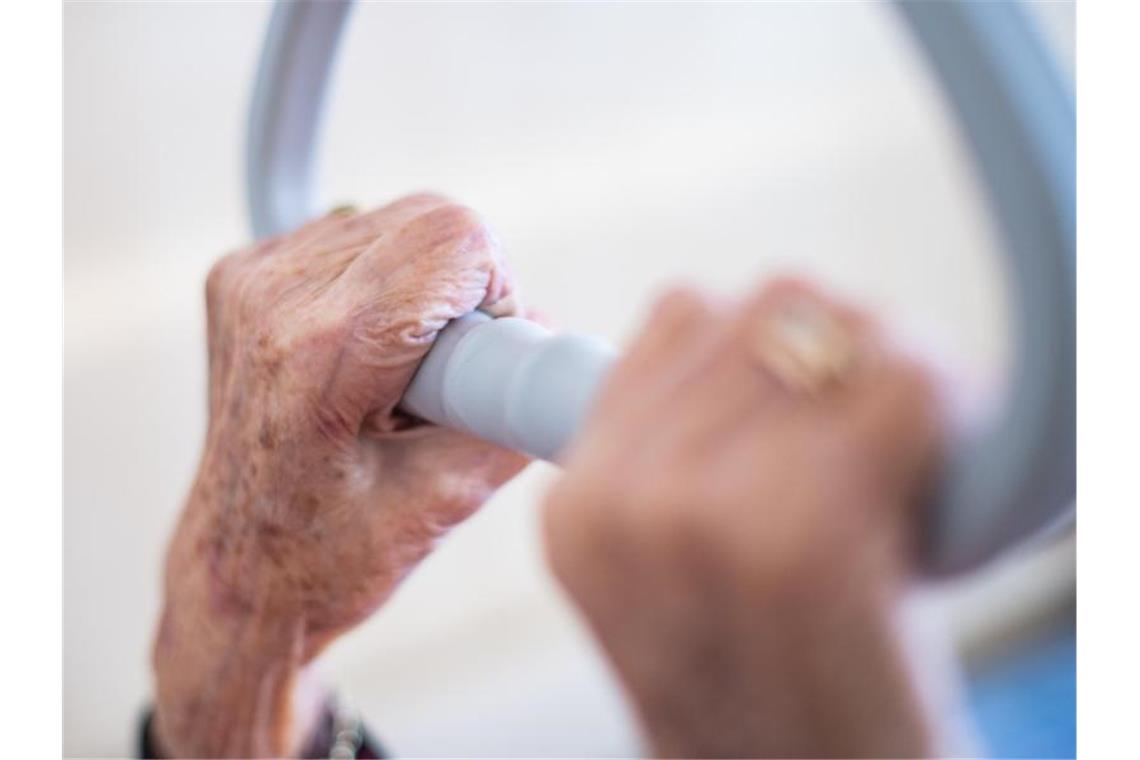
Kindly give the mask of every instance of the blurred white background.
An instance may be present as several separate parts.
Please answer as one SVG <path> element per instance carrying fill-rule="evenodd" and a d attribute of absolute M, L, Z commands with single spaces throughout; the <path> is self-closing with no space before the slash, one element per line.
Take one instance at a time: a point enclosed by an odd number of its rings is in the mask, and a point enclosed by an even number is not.
<path fill-rule="evenodd" d="M 338 66 L 324 139 L 321 196 L 326 203 L 378 204 L 419 188 L 442 190 L 484 212 L 506 241 L 526 298 L 562 324 L 621 341 L 632 332 L 654 292 L 679 279 L 734 293 L 773 271 L 810 272 L 871 305 L 896 330 L 935 349 L 984 384 L 1000 377 L 1008 338 L 994 237 L 964 150 L 926 69 L 888 5 L 854 4 L 694 4 L 364 5 L 354 10 Z M 206 420 L 202 280 L 213 258 L 248 241 L 243 184 L 243 144 L 247 103 L 270 5 L 255 3 L 67 3 L 65 13 L 65 754 L 129 754 L 136 718 L 149 697 L 149 642 L 157 611 L 164 544 L 193 474 Z M 554 470 L 537 464 L 452 535 L 375 618 L 333 649 L 326 667 L 392 749 L 401 754 L 627 755 L 638 751 L 637 736 L 615 683 L 543 566 L 534 507 Z M 932 591 L 926 612 L 945 624 L 967 655 L 1072 598 L 1072 549 L 1064 543 L 1005 562 L 972 579 Z M 1073 7 L 1062 3 L 1033 6 L 1063 61 L 1072 66 Z"/>

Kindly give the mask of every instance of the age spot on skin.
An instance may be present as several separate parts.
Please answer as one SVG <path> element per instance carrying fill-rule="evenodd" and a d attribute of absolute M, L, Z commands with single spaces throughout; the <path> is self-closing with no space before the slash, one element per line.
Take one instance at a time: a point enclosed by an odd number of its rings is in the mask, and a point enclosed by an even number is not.
<path fill-rule="evenodd" d="M 258 442 L 262 449 L 269 450 L 274 450 L 277 445 L 276 436 L 269 421 L 264 419 L 261 426 L 258 437 Z"/>
<path fill-rule="evenodd" d="M 302 497 L 301 504 L 302 514 L 307 518 L 306 522 L 318 514 L 321 508 L 322 501 L 315 494 L 309 493 Z"/>
<path fill-rule="evenodd" d="M 271 523 L 264 523 L 257 526 L 258 543 L 263 555 L 279 568 L 283 567 L 287 564 L 282 554 L 281 543 L 284 534 L 280 527 Z"/>

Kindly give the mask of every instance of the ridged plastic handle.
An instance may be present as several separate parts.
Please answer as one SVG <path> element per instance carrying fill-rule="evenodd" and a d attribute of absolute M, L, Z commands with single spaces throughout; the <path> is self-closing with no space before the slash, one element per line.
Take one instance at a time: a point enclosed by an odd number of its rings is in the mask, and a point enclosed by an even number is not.
<path fill-rule="evenodd" d="M 451 322 L 441 333 L 418 370 L 404 396 L 401 406 L 419 417 L 549 461 L 556 461 L 583 422 L 599 385 L 616 357 L 615 349 L 600 339 L 571 333 L 554 333 L 534 322 L 518 318 L 493 319 L 478 311 Z"/>

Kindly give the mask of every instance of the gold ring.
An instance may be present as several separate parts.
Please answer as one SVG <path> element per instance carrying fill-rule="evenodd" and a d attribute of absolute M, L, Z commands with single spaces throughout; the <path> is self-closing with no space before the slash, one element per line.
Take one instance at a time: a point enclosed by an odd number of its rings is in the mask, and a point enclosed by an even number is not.
<path fill-rule="evenodd" d="M 765 316 L 756 332 L 754 352 L 761 365 L 788 390 L 814 396 L 829 387 L 842 382 L 851 372 L 856 360 L 856 342 L 854 336 L 839 320 L 817 303 L 804 299 L 799 299 L 780 306 L 777 310 Z"/>

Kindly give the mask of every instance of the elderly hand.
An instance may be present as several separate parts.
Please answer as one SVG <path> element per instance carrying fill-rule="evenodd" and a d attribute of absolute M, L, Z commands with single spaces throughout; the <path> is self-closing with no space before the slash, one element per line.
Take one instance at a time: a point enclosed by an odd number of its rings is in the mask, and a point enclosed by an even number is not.
<path fill-rule="evenodd" d="M 918 756 L 930 748 L 890 618 L 892 601 L 907 568 L 910 519 L 935 440 L 936 411 L 922 371 L 888 352 L 867 319 L 804 284 L 788 281 L 773 284 L 733 307 L 713 304 L 691 291 L 678 291 L 664 298 L 604 387 L 587 423 L 568 455 L 565 474 L 546 500 L 545 527 L 552 568 L 583 611 L 633 699 L 655 754 L 671 756 Z M 797 314 L 811 318 L 782 332 L 776 328 Z"/>
<path fill-rule="evenodd" d="M 334 212 L 296 231 L 224 257 L 210 272 L 207 287 L 210 425 L 199 471 L 167 555 L 165 605 L 154 649 L 157 738 L 169 754 L 197 756 L 280 756 L 300 752 L 319 712 L 321 693 L 310 686 L 304 666 L 331 640 L 372 613 L 447 529 L 468 516 L 498 487 L 525 466 L 526 458 L 458 433 L 413 421 L 394 409 L 422 357 L 446 322 L 477 308 L 510 313 L 512 282 L 495 238 L 472 212 L 435 195 L 415 195 L 369 213 Z"/>

